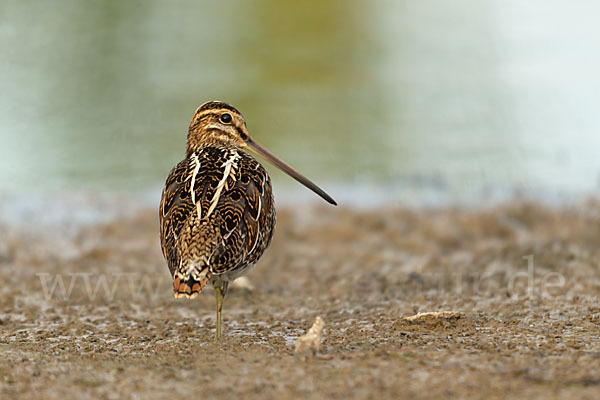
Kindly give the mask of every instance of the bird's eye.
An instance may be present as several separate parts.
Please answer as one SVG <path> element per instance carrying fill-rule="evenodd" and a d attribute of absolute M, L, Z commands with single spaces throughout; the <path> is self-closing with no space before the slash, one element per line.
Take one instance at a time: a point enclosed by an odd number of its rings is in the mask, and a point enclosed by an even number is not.
<path fill-rule="evenodd" d="M 232 117 L 229 113 L 225 113 L 220 116 L 220 121 L 224 123 L 230 123 L 232 121 Z"/>

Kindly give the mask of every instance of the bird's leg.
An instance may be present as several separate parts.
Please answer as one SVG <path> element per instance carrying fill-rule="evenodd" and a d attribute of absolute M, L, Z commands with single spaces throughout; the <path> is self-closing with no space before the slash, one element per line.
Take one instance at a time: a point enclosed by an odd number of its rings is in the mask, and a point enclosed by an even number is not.
<path fill-rule="evenodd" d="M 216 330 L 216 336 L 215 336 L 217 340 L 221 338 L 221 315 L 223 302 L 226 295 L 228 286 L 228 282 L 221 281 L 221 282 L 215 284 L 214 288 L 215 292 L 217 307 Z"/>

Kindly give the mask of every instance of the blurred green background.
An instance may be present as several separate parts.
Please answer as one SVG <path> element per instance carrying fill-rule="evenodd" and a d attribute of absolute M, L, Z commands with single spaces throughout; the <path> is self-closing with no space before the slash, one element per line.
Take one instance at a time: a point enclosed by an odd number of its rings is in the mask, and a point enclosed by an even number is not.
<path fill-rule="evenodd" d="M 532 193 L 588 193 L 598 190 L 600 171 L 600 1 L 509 0 L 466 0 L 224 1 L 160 0 L 138 1 L 5 1 L 0 2 L 0 182 L 2 191 L 75 191 L 158 192 L 171 167 L 183 157 L 188 123 L 197 105 L 214 98 L 232 103 L 244 114 L 253 137 L 341 199 L 369 202 L 375 195 L 394 202 L 435 196 L 461 200 L 488 192 L 522 190 Z M 278 192 L 306 194 L 292 180 L 271 169 Z"/>

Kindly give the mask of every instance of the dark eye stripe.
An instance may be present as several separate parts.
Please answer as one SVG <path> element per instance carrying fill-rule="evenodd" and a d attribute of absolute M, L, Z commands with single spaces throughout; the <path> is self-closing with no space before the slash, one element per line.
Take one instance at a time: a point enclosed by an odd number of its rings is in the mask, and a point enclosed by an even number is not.
<path fill-rule="evenodd" d="M 247 140 L 248 139 L 248 135 L 243 132 L 240 128 L 236 126 L 237 127 L 235 127 L 238 134 L 243 140 Z"/>

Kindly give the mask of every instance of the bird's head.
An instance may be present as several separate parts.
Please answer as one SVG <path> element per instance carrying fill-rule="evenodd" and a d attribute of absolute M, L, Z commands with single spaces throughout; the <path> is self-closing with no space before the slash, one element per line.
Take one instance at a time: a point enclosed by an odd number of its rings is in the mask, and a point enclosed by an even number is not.
<path fill-rule="evenodd" d="M 195 152 L 199 152 L 202 148 L 210 146 L 221 147 L 235 147 L 250 151 L 274 165 L 316 193 L 332 205 L 338 204 L 326 193 L 311 181 L 250 137 L 243 117 L 237 109 L 226 103 L 218 101 L 210 101 L 200 106 L 195 112 L 189 127 L 188 136 L 187 158 Z"/>
<path fill-rule="evenodd" d="M 188 136 L 188 154 L 196 151 L 200 148 L 208 146 L 231 147 L 246 147 L 249 137 L 246 125 L 243 117 L 237 109 L 230 105 L 223 102 L 215 101 L 211 101 L 200 106 L 195 112 L 189 127 Z"/>

